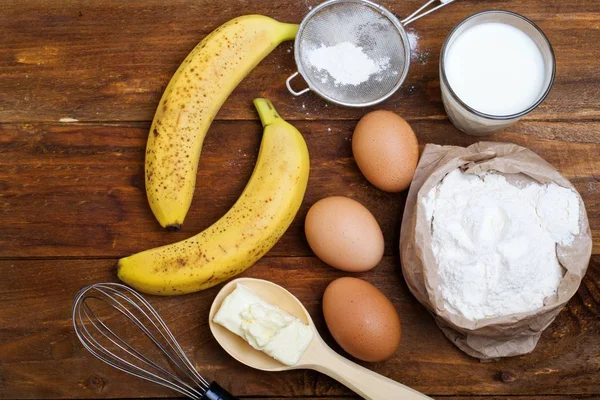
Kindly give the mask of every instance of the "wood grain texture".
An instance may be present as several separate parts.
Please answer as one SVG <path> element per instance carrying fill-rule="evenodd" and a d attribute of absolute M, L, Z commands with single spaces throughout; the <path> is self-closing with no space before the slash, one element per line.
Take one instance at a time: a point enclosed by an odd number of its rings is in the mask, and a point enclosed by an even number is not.
<path fill-rule="evenodd" d="M 62 118 L 72 118 L 82 121 L 147 121 L 152 119 L 158 101 L 171 76 L 190 50 L 211 31 L 222 23 L 243 13 L 265 14 L 289 22 L 299 22 L 305 13 L 321 0 L 250 1 L 176 0 L 167 2 L 160 0 L 130 1 L 108 0 L 31 1 L 5 0 L 0 7 L 0 37 L 4 38 L 0 52 L 0 122 L 58 121 Z M 502 0 L 462 0 L 411 25 L 410 29 L 419 37 L 408 77 L 400 92 L 383 105 L 411 118 L 440 118 L 444 116 L 439 89 L 438 70 L 439 52 L 445 37 L 456 24 L 472 13 L 489 9 L 508 9 L 527 16 L 539 24 L 551 41 L 556 52 L 558 72 L 554 88 L 549 99 L 527 119 L 598 119 L 600 115 L 600 88 L 592 83 L 600 79 L 597 62 L 600 58 L 600 47 L 596 44 L 600 29 L 600 2 L 593 0 L 516 1 Z M 262 96 L 279 100 L 279 111 L 291 119 L 357 119 L 364 111 L 331 106 L 312 94 L 296 99 L 288 93 L 283 82 L 295 69 L 291 42 L 282 45 L 252 72 L 224 105 L 218 119 L 247 119 L 255 117 L 249 105 L 252 98 Z M 380 2 L 399 16 L 405 16 L 423 4 L 423 0 L 383 0 Z"/>
<path fill-rule="evenodd" d="M 252 172 L 263 130 L 257 122 L 216 122 L 211 128 L 202 153 L 195 197 L 181 233 L 165 232 L 154 219 L 146 200 L 143 175 L 143 161 L 148 125 L 125 126 L 117 125 L 0 125 L 0 213 L 3 223 L 0 239 L 0 257 L 9 258 L 44 257 L 117 257 L 186 238 L 199 232 L 221 217 L 235 202 Z M 292 227 L 269 254 L 273 256 L 312 256 L 304 238 L 303 223 L 308 208 L 319 199 L 331 195 L 344 195 L 357 199 L 371 211 L 380 223 L 386 240 L 386 254 L 391 255 L 397 251 L 400 220 L 406 193 L 390 194 L 382 192 L 370 185 L 360 173 L 352 157 L 350 136 L 356 122 L 351 121 L 295 122 L 306 138 L 311 156 L 311 171 L 305 201 Z M 594 253 L 600 253 L 600 137 L 593 132 L 600 130 L 600 123 L 522 122 L 504 133 L 491 137 L 495 141 L 509 141 L 528 147 L 554 165 L 577 187 L 585 202 L 595 241 Z M 468 146 L 479 139 L 460 133 L 446 121 L 417 121 L 411 121 L 420 142 Z"/>
<path fill-rule="evenodd" d="M 399 92 L 381 106 L 408 118 L 421 142 L 466 146 L 479 140 L 458 132 L 448 121 L 441 103 L 438 74 L 439 49 L 451 28 L 468 15 L 491 8 L 518 12 L 538 23 L 552 41 L 557 59 L 557 80 L 548 100 L 520 123 L 488 140 L 513 142 L 533 149 L 573 182 L 585 201 L 594 241 L 592 263 L 577 294 L 545 333 L 532 354 L 483 365 L 463 354 L 443 337 L 433 320 L 409 293 L 400 274 L 398 251 L 399 224 L 406 194 L 386 194 L 372 187 L 359 172 L 351 155 L 351 134 L 357 120 L 367 111 L 336 107 L 311 94 L 296 99 L 288 93 L 283 82 L 295 69 L 291 42 L 283 44 L 252 71 L 223 106 L 204 143 L 194 201 L 181 233 L 168 233 L 161 229 L 148 208 L 144 188 L 143 157 L 149 123 L 162 92 L 179 63 L 200 40 L 222 23 L 241 14 L 262 13 L 287 22 L 297 22 L 321 0 L 254 1 L 250 0 L 28 0 L 5 0 L 0 3 L 0 273 L 0 398 L 93 398 L 172 397 L 172 393 L 115 371 L 89 356 L 74 336 L 70 319 L 72 298 L 82 286 L 101 281 L 116 281 L 115 259 L 141 250 L 187 238 L 215 222 L 237 199 L 252 172 L 262 132 L 250 100 L 261 95 L 271 99 L 283 117 L 295 123 L 307 140 L 311 157 L 311 173 L 306 198 L 297 218 L 281 241 L 244 275 L 272 280 L 288 288 L 303 301 L 327 342 L 340 351 L 328 334 L 322 317 L 320 299 L 326 284 L 343 274 L 328 267 L 312 255 L 303 235 L 303 220 L 310 205 L 328 195 L 347 195 L 369 207 L 383 229 L 386 243 L 385 258 L 377 269 L 360 275 L 380 288 L 395 304 L 403 321 L 403 344 L 393 359 L 367 367 L 438 398 L 453 400 L 533 400 L 600 399 L 600 129 L 600 2 L 596 0 L 460 0 L 408 27 L 418 37 L 408 78 Z M 209 333 L 206 315 L 217 288 L 179 298 L 151 298 L 203 375 L 219 382 L 238 396 L 269 399 L 340 400 L 354 398 L 352 393 L 327 377 L 306 370 L 272 375 L 243 367 L 220 349 Z M 402 17 L 419 7 L 425 0 L 379 0 L 390 10 Z"/>
<path fill-rule="evenodd" d="M 594 256 L 589 272 L 577 294 L 543 335 L 535 351 L 531 354 L 494 363 L 482 363 L 463 354 L 444 338 L 432 319 L 410 294 L 401 277 L 397 258 L 387 256 L 375 270 L 358 275 L 376 285 L 396 306 L 403 322 L 403 341 L 397 354 L 387 362 L 366 364 L 369 368 L 430 395 L 590 395 L 600 393 L 600 256 Z M 113 260 L 19 260 L 0 262 L 3 278 L 0 288 L 0 377 L 0 398 L 44 397 L 51 398 L 114 398 L 135 396 L 168 397 L 170 393 L 139 380 L 125 376 L 91 357 L 74 336 L 71 325 L 71 299 L 82 286 L 97 282 L 115 280 Z M 349 396 L 349 391 L 326 377 L 310 371 L 267 373 L 251 370 L 227 356 L 211 336 L 206 319 L 210 305 L 219 287 L 194 294 L 172 298 L 149 297 L 202 374 L 209 379 L 214 379 L 238 396 Z M 315 262 L 313 258 L 271 258 L 263 259 L 244 275 L 271 280 L 286 287 L 304 303 L 324 338 L 337 351 L 341 351 L 328 334 L 321 312 L 321 296 L 328 282 L 345 274 Z"/>

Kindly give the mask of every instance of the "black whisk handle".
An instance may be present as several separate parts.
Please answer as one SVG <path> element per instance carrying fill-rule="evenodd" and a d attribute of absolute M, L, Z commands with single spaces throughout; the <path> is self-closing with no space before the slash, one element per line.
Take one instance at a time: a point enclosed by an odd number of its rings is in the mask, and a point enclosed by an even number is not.
<path fill-rule="evenodd" d="M 240 400 L 236 397 L 235 397 L 228 392 L 217 384 L 216 382 L 212 382 L 206 393 L 204 395 L 201 400 Z"/>

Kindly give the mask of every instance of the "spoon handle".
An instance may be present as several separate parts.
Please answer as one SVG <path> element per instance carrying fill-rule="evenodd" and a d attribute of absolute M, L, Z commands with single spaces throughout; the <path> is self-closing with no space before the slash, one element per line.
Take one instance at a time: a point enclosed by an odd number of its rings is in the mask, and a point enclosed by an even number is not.
<path fill-rule="evenodd" d="M 339 355 L 328 347 L 324 345 L 328 351 L 324 351 L 319 361 L 312 366 L 313 369 L 325 374 L 343 384 L 367 400 L 387 400 L 391 399 L 416 400 L 430 399 L 430 397 L 361 366 Z"/>

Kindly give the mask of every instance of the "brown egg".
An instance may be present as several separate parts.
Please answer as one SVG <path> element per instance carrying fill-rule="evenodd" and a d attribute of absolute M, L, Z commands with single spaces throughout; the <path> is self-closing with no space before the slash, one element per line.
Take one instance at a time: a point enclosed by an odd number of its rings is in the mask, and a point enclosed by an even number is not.
<path fill-rule="evenodd" d="M 360 279 L 349 277 L 345 277 L 332 281 L 325 291 L 323 298 L 323 310 L 326 323 L 332 335 L 338 344 L 347 352 L 358 359 L 371 362 L 382 361 L 391 357 L 398 348 L 401 338 L 401 325 L 399 317 L 392 303 L 375 287 L 369 283 Z"/>
<path fill-rule="evenodd" d="M 388 192 L 398 192 L 408 188 L 412 180 L 418 162 L 419 154 L 418 141 L 411 127 L 403 118 L 392 112 L 380 110 L 371 112 L 362 117 L 354 131 L 352 139 L 352 148 L 354 157 L 360 170 L 369 182 L 381 190 Z"/>
<path fill-rule="evenodd" d="M 315 254 L 326 263 L 333 267 L 344 271 L 359 272 L 371 269 L 378 264 L 384 254 L 384 238 L 378 223 L 369 210 L 356 201 L 345 197 L 333 196 L 318 201 L 308 211 L 305 222 L 305 232 L 308 243 Z"/>

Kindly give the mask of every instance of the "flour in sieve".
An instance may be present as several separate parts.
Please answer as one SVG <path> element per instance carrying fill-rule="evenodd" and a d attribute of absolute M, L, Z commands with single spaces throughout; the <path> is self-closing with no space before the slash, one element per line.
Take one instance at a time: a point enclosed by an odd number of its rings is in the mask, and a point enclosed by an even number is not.
<path fill-rule="evenodd" d="M 531 183 L 521 188 L 509 183 L 503 175 L 489 172 L 482 177 L 462 173 L 458 168 L 446 176 L 440 184 L 433 188 L 423 202 L 427 216 L 432 228 L 432 250 L 437 261 L 440 287 L 445 306 L 451 312 L 475 320 L 537 310 L 542 307 L 546 298 L 555 295 L 564 271 L 558 261 L 556 251 L 557 244 L 570 245 L 579 231 L 580 202 L 575 192 L 552 183 L 546 185 Z"/>
<path fill-rule="evenodd" d="M 371 76 L 380 72 L 388 68 L 390 59 L 386 57 L 376 60 L 371 59 L 363 50 L 362 48 L 349 42 L 342 42 L 328 48 L 322 43 L 320 47 L 309 50 L 307 55 L 309 64 L 318 70 L 327 72 L 333 79 L 336 85 L 358 85 L 367 81 Z M 326 82 L 327 77 L 321 77 L 323 83 Z"/>

